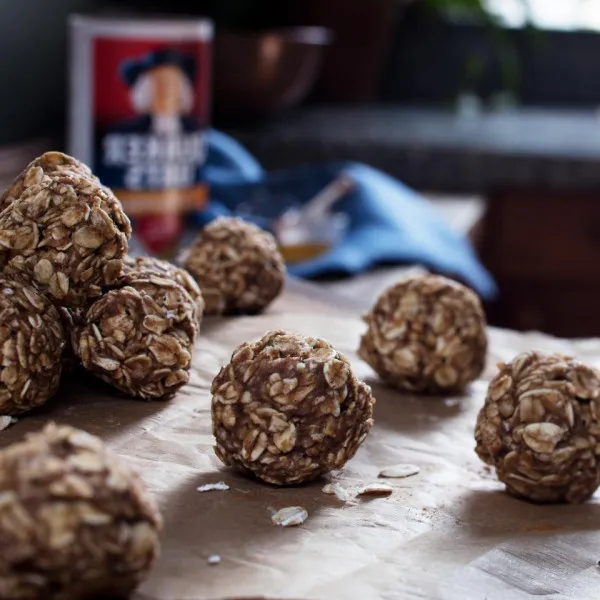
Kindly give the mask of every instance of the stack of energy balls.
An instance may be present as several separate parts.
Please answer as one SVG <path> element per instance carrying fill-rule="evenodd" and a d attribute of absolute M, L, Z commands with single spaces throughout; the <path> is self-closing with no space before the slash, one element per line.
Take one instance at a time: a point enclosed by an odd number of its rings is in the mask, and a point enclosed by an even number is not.
<path fill-rule="evenodd" d="M 201 286 L 206 292 L 208 315 L 261 311 L 281 292 L 285 269 L 272 236 L 236 219 L 217 220 L 206 229 L 185 256 L 195 276 L 175 264 L 149 257 L 130 257 L 127 253 L 132 227 L 117 198 L 80 162 L 59 152 L 48 152 L 31 162 L 0 199 L 0 416 L 17 416 L 46 403 L 58 390 L 61 374 L 80 365 L 127 396 L 148 400 L 169 400 L 189 379 L 193 348 L 205 307 Z M 82 431 L 50 425 L 0 453 L 0 598 L 45 599 L 127 595 L 146 576 L 157 554 L 161 517 L 137 476 L 98 439 Z"/>

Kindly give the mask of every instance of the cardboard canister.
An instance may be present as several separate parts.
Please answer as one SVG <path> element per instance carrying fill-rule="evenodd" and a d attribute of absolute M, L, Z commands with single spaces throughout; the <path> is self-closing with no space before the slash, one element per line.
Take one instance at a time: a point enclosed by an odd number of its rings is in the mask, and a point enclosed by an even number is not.
<path fill-rule="evenodd" d="M 205 19 L 113 18 L 75 15 L 70 20 L 71 55 L 70 82 L 69 153 L 89 165 L 104 185 L 112 188 L 132 220 L 137 240 L 147 252 L 167 256 L 174 253 L 183 231 L 185 215 L 202 209 L 207 200 L 208 192 L 202 176 L 207 154 L 206 131 L 209 123 L 211 46 L 213 31 L 211 22 Z"/>

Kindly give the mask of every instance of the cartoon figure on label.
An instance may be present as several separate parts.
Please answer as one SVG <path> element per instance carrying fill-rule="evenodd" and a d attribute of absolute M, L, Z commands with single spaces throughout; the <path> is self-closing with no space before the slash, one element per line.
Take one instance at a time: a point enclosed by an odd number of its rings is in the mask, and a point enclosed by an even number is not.
<path fill-rule="evenodd" d="M 118 129 L 122 132 L 148 133 L 169 135 L 197 130 L 200 126 L 188 115 L 192 110 L 194 102 L 195 61 L 193 57 L 182 54 L 172 49 L 165 48 L 150 53 L 139 59 L 130 59 L 124 62 L 120 70 L 121 77 L 130 89 L 130 96 L 133 107 L 140 116 L 119 125 Z"/>

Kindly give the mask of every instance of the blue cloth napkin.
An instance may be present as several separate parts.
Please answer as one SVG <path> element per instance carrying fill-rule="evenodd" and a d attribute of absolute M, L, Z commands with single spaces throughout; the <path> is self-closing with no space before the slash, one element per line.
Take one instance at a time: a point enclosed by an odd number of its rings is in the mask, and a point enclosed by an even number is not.
<path fill-rule="evenodd" d="M 342 173 L 347 173 L 355 183 L 354 190 L 336 204 L 335 209 L 348 214 L 349 227 L 344 238 L 338 245 L 319 257 L 289 267 L 290 274 L 305 278 L 338 273 L 355 274 L 381 263 L 400 263 L 421 264 L 437 272 L 457 277 L 471 286 L 485 299 L 492 299 L 497 291 L 495 281 L 478 260 L 467 239 L 452 231 L 434 208 L 416 192 L 381 172 L 366 165 L 346 162 L 303 166 L 267 173 L 249 153 L 228 135 L 211 130 L 208 135 L 209 150 L 203 176 L 210 186 L 211 201 L 207 209 L 194 217 L 201 226 L 216 217 L 234 212 L 243 216 L 247 206 L 249 218 L 264 227 L 289 207 L 300 205 L 313 197 Z"/>

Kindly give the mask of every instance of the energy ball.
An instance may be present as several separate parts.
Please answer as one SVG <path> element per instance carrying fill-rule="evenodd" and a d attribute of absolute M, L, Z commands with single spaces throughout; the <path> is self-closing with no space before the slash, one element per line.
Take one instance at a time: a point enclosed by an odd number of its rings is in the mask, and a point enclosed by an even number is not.
<path fill-rule="evenodd" d="M 236 314 L 241 313 L 252 314 L 262 311 L 279 295 L 284 285 L 285 267 L 274 237 L 269 233 L 252 224 L 237 218 L 226 218 L 222 217 L 215 220 L 206 226 L 183 256 L 183 266 L 189 271 L 199 284 L 204 298 L 206 315 Z"/>
<path fill-rule="evenodd" d="M 475 431 L 476 451 L 481 460 L 495 468 L 499 479 L 505 484 L 508 492 L 516 496 L 537 502 L 563 502 L 580 503 L 591 497 L 600 484 L 600 372 L 568 356 L 528 352 L 518 355 L 511 363 L 499 364 L 499 372 L 490 383 L 484 406 L 479 413 Z"/>
<path fill-rule="evenodd" d="M 129 396 L 150 400 L 171 398 L 189 379 L 193 346 L 197 331 L 197 305 L 183 288 L 176 282 L 155 276 L 139 277 L 128 275 L 119 280 L 124 287 L 111 290 L 91 306 L 77 332 L 76 349 L 84 367 Z"/>
<path fill-rule="evenodd" d="M 5 278 L 0 278 L 0 415 L 17 415 L 44 404 L 58 389 L 61 372 L 61 362 L 65 340 L 58 312 L 49 300 L 28 286 Z"/>
<path fill-rule="evenodd" d="M 114 283 L 121 274 L 123 259 L 127 252 L 131 230 L 130 225 L 117 200 L 96 183 L 86 178 L 67 175 L 60 175 L 41 185 L 33 185 L 0 214 L 0 263 L 6 276 L 21 278 L 31 282 L 57 305 L 73 308 L 87 306 L 91 300 L 102 295 L 103 287 Z"/>
<path fill-rule="evenodd" d="M 65 345 L 62 358 L 62 369 L 63 373 L 69 373 L 74 371 L 81 363 L 77 355 L 74 342 L 77 330 L 83 321 L 85 314 L 84 309 L 72 309 L 64 307 L 57 307 L 65 337 Z"/>
<path fill-rule="evenodd" d="M 24 191 L 32 186 L 50 182 L 53 176 L 63 174 L 70 174 L 87 178 L 96 181 L 97 179 L 87 165 L 68 155 L 55 151 L 51 151 L 43 154 L 31 162 L 17 177 L 11 186 L 4 191 L 0 198 L 0 212 L 20 197 Z"/>
<path fill-rule="evenodd" d="M 372 310 L 363 317 L 368 327 L 360 342 L 359 356 L 373 368 L 384 381 L 401 390 L 432 393 L 460 391 L 480 375 L 485 365 L 487 341 L 485 316 L 478 296 L 463 285 L 441 276 L 428 275 L 410 277 L 390 287 L 380 296 Z"/>
<path fill-rule="evenodd" d="M 129 256 L 124 258 L 124 264 L 123 268 L 125 276 L 133 276 L 137 277 L 146 275 L 151 276 L 156 276 L 172 280 L 182 286 L 196 303 L 198 315 L 198 324 L 200 325 L 201 320 L 204 310 L 204 302 L 201 290 L 196 282 L 189 272 L 167 261 L 148 256 L 130 257 Z"/>
<path fill-rule="evenodd" d="M 127 597 L 148 574 L 158 553 L 161 518 L 156 507 L 138 478 L 118 456 L 109 452 L 98 438 L 76 429 L 50 424 L 41 431 L 27 436 L 24 440 L 0 451 L 0 598 L 31 600 L 78 600 L 90 598 Z"/>
<path fill-rule="evenodd" d="M 211 385 L 213 430 L 216 440 L 215 452 L 224 464 L 252 474 L 266 482 L 278 485 L 293 485 L 314 479 L 334 469 L 339 469 L 352 458 L 372 427 L 373 399 L 370 388 L 356 378 L 347 359 L 324 340 L 273 330 L 256 342 L 242 344 L 235 350 L 229 363 L 221 369 Z"/>

